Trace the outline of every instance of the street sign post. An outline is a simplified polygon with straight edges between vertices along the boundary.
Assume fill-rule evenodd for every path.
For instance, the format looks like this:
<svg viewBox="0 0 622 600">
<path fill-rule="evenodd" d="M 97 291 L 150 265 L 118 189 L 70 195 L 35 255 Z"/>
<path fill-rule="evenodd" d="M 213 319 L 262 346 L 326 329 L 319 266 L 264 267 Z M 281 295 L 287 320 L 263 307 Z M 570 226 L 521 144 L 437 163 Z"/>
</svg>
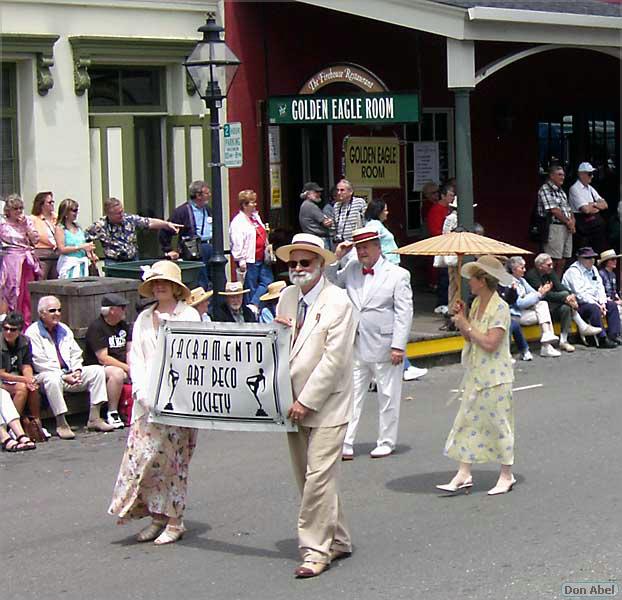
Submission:
<svg viewBox="0 0 622 600">
<path fill-rule="evenodd" d="M 223 133 L 224 165 L 230 168 L 241 167 L 243 163 L 242 129 L 242 127 L 240 122 L 233 123 L 226 123 L 223 127 Z"/>
</svg>

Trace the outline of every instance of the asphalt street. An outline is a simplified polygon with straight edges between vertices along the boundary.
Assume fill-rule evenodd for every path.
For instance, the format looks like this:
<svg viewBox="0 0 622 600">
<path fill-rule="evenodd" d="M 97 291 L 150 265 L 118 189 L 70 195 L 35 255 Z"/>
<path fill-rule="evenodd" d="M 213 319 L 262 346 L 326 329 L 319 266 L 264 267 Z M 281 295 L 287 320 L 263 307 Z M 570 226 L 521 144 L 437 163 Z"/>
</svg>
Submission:
<svg viewBox="0 0 622 600">
<path fill-rule="evenodd" d="M 125 444 L 126 432 L 103 434 L 80 432 L 75 441 L 53 440 L 32 452 L 0 455 L 2 490 L 1 503 L 2 599 L 223 599 L 227 600 L 336 599 L 512 599 L 539 600 L 560 598 L 563 582 L 622 580 L 620 444 L 622 349 L 602 350 L 580 348 L 572 355 L 517 364 L 515 387 L 536 386 L 514 392 L 517 442 L 515 473 L 519 483 L 510 494 L 490 498 L 485 493 L 496 481 L 497 465 L 475 466 L 473 494 L 441 498 L 433 486 L 450 480 L 456 465 L 441 453 L 458 404 L 446 405 L 463 372 L 459 365 L 433 367 L 424 379 L 405 385 L 400 434 L 398 452 L 389 458 L 372 460 L 367 454 L 374 446 L 376 422 L 375 395 L 369 395 L 353 462 L 342 465 L 341 484 L 344 504 L 356 547 L 353 555 L 313 580 L 295 580 L 292 573 L 297 564 L 296 519 L 299 499 L 290 467 L 285 435 L 275 434 L 200 432 L 198 449 L 191 465 L 189 503 L 185 520 L 189 531 L 179 544 L 161 547 L 133 542 L 141 523 L 120 527 L 106 512 Z"/>
</svg>

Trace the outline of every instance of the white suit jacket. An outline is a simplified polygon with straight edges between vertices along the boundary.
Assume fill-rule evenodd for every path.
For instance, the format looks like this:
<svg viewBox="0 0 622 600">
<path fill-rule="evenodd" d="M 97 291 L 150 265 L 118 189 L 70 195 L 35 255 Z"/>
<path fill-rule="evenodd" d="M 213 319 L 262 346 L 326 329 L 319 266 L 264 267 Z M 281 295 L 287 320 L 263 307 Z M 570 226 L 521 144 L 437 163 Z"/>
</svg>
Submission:
<svg viewBox="0 0 622 600">
<path fill-rule="evenodd" d="M 290 369 L 293 397 L 310 410 L 300 425 L 308 427 L 334 427 L 349 422 L 351 416 L 353 387 L 352 370 L 352 359 L 355 331 L 352 306 L 345 292 L 322 278 L 323 288 L 316 300 L 307 310 L 305 321 L 296 340 L 292 342 L 290 353 Z M 301 296 L 298 286 L 289 286 L 282 292 L 275 314 L 292 320 L 292 334 L 295 330 L 298 303 Z"/>
<path fill-rule="evenodd" d="M 339 270 L 339 265 L 335 264 L 327 268 L 326 273 L 330 280 L 346 290 L 355 310 L 355 317 L 358 321 L 356 344 L 359 358 L 364 361 L 373 363 L 390 361 L 391 349 L 405 350 L 411 328 L 413 315 L 413 297 L 410 282 L 410 275 L 408 271 L 384 259 L 374 275 L 373 284 L 364 295 L 364 277 L 370 277 L 362 275 L 362 267 L 358 260 L 352 260 Z"/>
</svg>

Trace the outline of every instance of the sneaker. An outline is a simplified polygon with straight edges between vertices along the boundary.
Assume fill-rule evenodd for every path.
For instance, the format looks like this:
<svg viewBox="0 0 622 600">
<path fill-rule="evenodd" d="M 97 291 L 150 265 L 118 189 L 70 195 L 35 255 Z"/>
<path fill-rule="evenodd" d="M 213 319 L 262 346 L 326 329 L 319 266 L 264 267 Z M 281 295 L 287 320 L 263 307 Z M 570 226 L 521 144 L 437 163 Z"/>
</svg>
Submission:
<svg viewBox="0 0 622 600">
<path fill-rule="evenodd" d="M 348 445 L 344 444 L 342 450 L 342 461 L 348 461 L 353 460 L 354 456 L 354 452 L 352 447 Z"/>
<path fill-rule="evenodd" d="M 381 458 L 389 456 L 393 453 L 394 449 L 389 446 L 384 444 L 379 445 L 370 452 L 370 458 Z"/>
<path fill-rule="evenodd" d="M 115 429 L 119 429 L 124 427 L 124 423 L 120 418 L 118 411 L 107 412 L 107 417 L 106 422 L 110 425 Z"/>
<path fill-rule="evenodd" d="M 559 338 L 554 333 L 550 332 L 545 332 L 547 333 L 543 333 L 542 338 L 541 336 L 540 343 L 543 344 L 550 344 L 558 341 Z"/>
<path fill-rule="evenodd" d="M 403 372 L 403 381 L 408 381 L 415 380 L 427 374 L 428 369 L 424 368 L 419 368 L 415 366 L 411 366 Z"/>
<path fill-rule="evenodd" d="M 447 314 L 449 310 L 447 305 L 439 305 L 433 310 L 434 314 L 443 315 Z"/>
<path fill-rule="evenodd" d="M 543 357 L 557 357 L 561 356 L 561 353 L 552 346 L 549 344 L 543 344 L 540 351 L 540 356 Z"/>
<path fill-rule="evenodd" d="M 523 354 L 522 352 L 521 359 L 523 361 L 531 361 L 533 360 L 533 356 L 530 350 L 526 350 Z"/>
</svg>

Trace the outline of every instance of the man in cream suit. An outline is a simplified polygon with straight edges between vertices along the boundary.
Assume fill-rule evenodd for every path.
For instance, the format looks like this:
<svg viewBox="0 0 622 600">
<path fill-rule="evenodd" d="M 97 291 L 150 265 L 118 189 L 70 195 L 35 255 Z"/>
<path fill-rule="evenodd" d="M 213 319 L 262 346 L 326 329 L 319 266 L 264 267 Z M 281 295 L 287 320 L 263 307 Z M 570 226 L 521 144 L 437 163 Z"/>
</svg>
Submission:
<svg viewBox="0 0 622 600">
<path fill-rule="evenodd" d="M 393 453 L 397 440 L 402 384 L 403 362 L 413 316 L 413 300 L 408 271 L 386 260 L 382 255 L 378 233 L 372 228 L 362 228 L 353 232 L 353 241 L 337 245 L 336 254 L 339 261 L 355 246 L 358 259 L 349 261 L 340 271 L 335 264 L 327 270 L 327 276 L 341 287 L 345 288 L 354 306 L 359 321 L 354 351 L 354 404 L 352 418 L 347 429 L 343 449 L 343 460 L 350 460 L 354 457 L 353 445 L 366 394 L 371 380 L 376 378 L 379 407 L 379 428 L 377 446 L 369 453 L 372 458 L 386 457 Z"/>
<path fill-rule="evenodd" d="M 288 264 L 290 280 L 294 283 L 282 292 L 277 308 L 276 322 L 292 328 L 292 343 L 290 353 L 290 369 L 294 402 L 287 416 L 299 427 L 297 432 L 288 434 L 290 455 L 302 498 L 298 519 L 299 546 L 303 561 L 295 571 L 296 577 L 303 578 L 318 576 L 335 560 L 349 556 L 352 550 L 350 536 L 345 525 L 337 485 L 337 479 L 343 442 L 352 407 L 352 378 L 345 375 L 352 371 L 352 351 L 355 333 L 352 306 L 345 292 L 327 281 L 323 275 L 324 265 L 336 262 L 336 256 L 325 248 L 321 238 L 310 234 L 297 234 L 291 244 L 277 249 L 277 256 Z"/>
</svg>

